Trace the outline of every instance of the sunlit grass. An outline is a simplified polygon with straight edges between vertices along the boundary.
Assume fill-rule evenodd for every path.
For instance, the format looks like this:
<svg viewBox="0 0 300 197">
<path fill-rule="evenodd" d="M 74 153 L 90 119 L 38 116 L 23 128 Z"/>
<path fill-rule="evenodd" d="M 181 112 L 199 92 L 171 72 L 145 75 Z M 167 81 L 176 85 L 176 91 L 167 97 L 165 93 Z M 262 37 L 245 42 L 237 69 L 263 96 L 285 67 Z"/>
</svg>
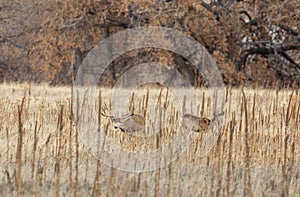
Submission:
<svg viewBox="0 0 300 197">
<path fill-rule="evenodd" d="M 268 196 L 277 195 L 294 195 L 300 192 L 299 164 L 300 160 L 300 93 L 296 91 L 256 90 L 244 89 L 245 98 L 241 89 L 225 89 L 225 95 L 226 103 L 225 120 L 221 134 L 217 144 L 210 150 L 206 156 L 201 155 L 199 148 L 203 142 L 203 133 L 198 133 L 188 149 L 176 160 L 166 167 L 150 172 L 141 173 L 121 171 L 117 169 L 113 169 L 102 163 L 90 153 L 89 149 L 78 137 L 75 124 L 71 115 L 71 87 L 54 87 L 42 86 L 7 84 L 1 86 L 0 115 L 0 192 L 1 196 L 21 194 L 41 196 L 68 195 L 86 196 L 100 194 L 114 196 L 128 196 L 132 194 L 146 196 L 152 196 L 156 194 L 160 196 L 180 196 L 242 195 L 249 193 Z M 101 128 L 106 133 L 108 138 L 114 141 L 127 151 L 152 151 L 159 147 L 164 146 L 176 136 L 180 127 L 179 117 L 183 114 L 181 98 L 186 94 L 184 88 L 178 91 L 156 89 L 137 89 L 131 92 L 120 90 L 101 89 L 101 103 L 111 106 L 111 113 L 116 116 L 129 111 L 145 115 L 149 122 L 155 117 L 152 113 L 156 106 L 161 106 L 166 116 L 163 129 L 146 139 L 142 137 L 136 137 L 114 130 L 109 119 L 101 116 Z M 186 102 L 185 112 L 212 118 L 213 95 L 207 90 L 203 89 L 192 89 L 194 97 Z M 95 105 L 100 103 L 95 99 Z"/>
</svg>

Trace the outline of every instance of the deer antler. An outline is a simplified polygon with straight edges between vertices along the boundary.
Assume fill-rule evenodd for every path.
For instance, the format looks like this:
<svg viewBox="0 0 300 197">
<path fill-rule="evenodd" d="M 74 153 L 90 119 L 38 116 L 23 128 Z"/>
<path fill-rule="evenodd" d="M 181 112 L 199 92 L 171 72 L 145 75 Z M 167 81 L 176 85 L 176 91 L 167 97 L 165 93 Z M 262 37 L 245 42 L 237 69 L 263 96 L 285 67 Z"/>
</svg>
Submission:
<svg viewBox="0 0 300 197">
<path fill-rule="evenodd" d="M 101 112 L 100 112 L 102 116 L 109 117 L 109 118 L 113 118 L 115 116 L 110 115 L 106 115 L 106 112 L 109 111 L 109 110 L 106 104 L 105 103 L 103 108 L 102 106 Z"/>
</svg>

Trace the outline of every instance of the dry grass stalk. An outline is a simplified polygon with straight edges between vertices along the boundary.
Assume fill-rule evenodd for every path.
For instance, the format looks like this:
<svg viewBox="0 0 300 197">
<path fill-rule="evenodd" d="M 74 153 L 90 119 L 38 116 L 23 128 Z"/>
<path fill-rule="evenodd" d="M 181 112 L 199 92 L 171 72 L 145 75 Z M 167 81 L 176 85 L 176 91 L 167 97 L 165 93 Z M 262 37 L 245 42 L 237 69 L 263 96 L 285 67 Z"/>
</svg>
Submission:
<svg viewBox="0 0 300 197">
<path fill-rule="evenodd" d="M 285 119 L 285 124 L 287 128 L 291 117 L 291 115 L 290 110 L 292 98 L 293 98 L 294 91 L 292 91 L 291 95 L 290 95 L 287 109 Z"/>
<path fill-rule="evenodd" d="M 76 147 L 75 154 L 75 185 L 74 196 L 76 197 L 78 196 L 79 180 L 79 145 L 78 134 L 76 130 L 75 135 L 75 143 Z"/>
<path fill-rule="evenodd" d="M 16 157 L 16 161 L 18 166 L 16 176 L 17 190 L 17 194 L 19 197 L 22 193 L 22 156 L 23 138 L 23 127 L 22 118 L 22 114 L 24 107 L 25 97 L 23 97 L 21 103 L 21 105 L 18 105 L 18 140 Z"/>
<path fill-rule="evenodd" d="M 231 170 L 232 154 L 232 145 L 233 135 L 235 127 L 235 123 L 231 121 L 229 124 L 229 139 L 228 156 L 227 168 L 226 179 L 226 196 L 230 196 L 230 192 L 231 176 Z"/>
<path fill-rule="evenodd" d="M 72 177 L 73 173 L 72 174 L 73 169 L 72 160 L 73 162 L 72 155 L 73 155 L 72 153 L 73 135 L 73 124 L 74 120 L 73 111 L 73 87 L 72 85 L 71 98 L 69 101 L 69 112 L 70 110 L 69 119 L 69 134 L 68 138 L 69 146 L 68 152 L 69 150 L 69 161 L 68 159 L 69 167 L 69 177 L 70 193 L 72 193 L 73 187 L 73 181 Z"/>
<path fill-rule="evenodd" d="M 246 171 L 246 175 L 244 180 L 245 182 L 245 189 L 244 193 L 245 197 L 247 195 L 253 196 L 251 185 L 250 167 L 250 155 L 249 157 L 250 152 L 250 148 L 248 142 L 249 144 L 249 136 L 248 131 L 249 133 L 248 127 L 249 129 L 248 122 L 249 121 L 248 117 L 247 100 L 244 90 L 242 88 L 243 102 L 245 111 L 245 136 L 244 140 L 245 138 L 244 144 L 245 142 L 245 157 Z"/>
<path fill-rule="evenodd" d="M 61 160 L 62 154 L 61 156 L 62 146 L 62 132 L 64 127 L 63 122 L 63 117 L 64 107 L 62 104 L 60 107 L 60 111 L 57 124 L 58 141 L 57 145 L 56 162 L 55 166 L 56 176 L 56 190 L 55 195 L 56 197 L 60 196 L 60 188 L 61 164 Z"/>
</svg>

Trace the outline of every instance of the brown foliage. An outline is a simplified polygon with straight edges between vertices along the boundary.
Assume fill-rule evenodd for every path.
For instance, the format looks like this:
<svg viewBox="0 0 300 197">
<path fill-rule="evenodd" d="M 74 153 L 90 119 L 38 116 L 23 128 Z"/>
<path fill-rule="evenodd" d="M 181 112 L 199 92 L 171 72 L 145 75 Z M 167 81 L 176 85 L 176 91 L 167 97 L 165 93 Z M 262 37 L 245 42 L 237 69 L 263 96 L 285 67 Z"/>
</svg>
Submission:
<svg viewBox="0 0 300 197">
<path fill-rule="evenodd" d="M 300 19 L 300 6 L 297 0 L 285 1 L 272 1 L 268 0 L 258 1 L 222 1 L 205 3 L 209 1 L 163 1 L 123 0 L 119 1 L 107 0 L 82 2 L 78 1 L 39 1 L 34 3 L 24 0 L 19 3 L 15 1 L 7 1 L 1 6 L 0 15 L 0 22 L 3 27 L 0 36 L 0 78 L 9 81 L 22 80 L 38 82 L 44 81 L 54 84 L 70 84 L 72 80 L 69 72 L 72 62 L 72 52 L 78 48 L 84 56 L 102 40 L 109 36 L 125 29 L 143 26 L 159 26 L 173 28 L 183 32 L 193 37 L 208 50 L 217 64 L 226 84 L 237 85 L 245 84 L 252 85 L 256 84 L 267 87 L 280 83 L 281 85 L 294 83 L 299 86 L 300 80 L 300 43 L 299 23 Z M 104 81 L 112 85 L 118 76 L 128 68 L 127 62 L 137 64 L 138 59 L 143 62 L 153 59 L 172 66 L 174 59 L 170 52 L 149 53 L 157 50 L 146 49 L 122 55 L 122 61 L 114 61 L 108 71 Z M 16 12 L 10 12 L 13 8 Z"/>
</svg>

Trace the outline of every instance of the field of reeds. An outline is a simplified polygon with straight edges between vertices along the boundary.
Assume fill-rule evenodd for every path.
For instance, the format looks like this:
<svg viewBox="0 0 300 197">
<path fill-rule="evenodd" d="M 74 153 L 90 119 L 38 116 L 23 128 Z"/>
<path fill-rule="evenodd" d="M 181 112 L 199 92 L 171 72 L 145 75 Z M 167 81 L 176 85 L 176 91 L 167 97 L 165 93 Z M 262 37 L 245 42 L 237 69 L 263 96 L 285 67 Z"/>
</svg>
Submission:
<svg viewBox="0 0 300 197">
<path fill-rule="evenodd" d="M 101 150 L 94 154 L 90 146 L 83 139 L 84 133 L 78 129 L 74 116 L 78 116 L 77 108 L 71 107 L 78 101 L 71 98 L 71 87 L 49 87 L 45 85 L 36 86 L 28 84 L 19 85 L 11 84 L 2 84 L 0 91 L 1 98 L 0 103 L 0 196 L 140 196 L 297 196 L 300 192 L 300 94 L 298 90 L 283 90 L 239 89 L 226 88 L 224 98 L 226 102 L 224 120 L 220 134 L 211 150 L 204 155 L 199 153 L 206 132 L 193 133 L 194 138 L 186 149 L 167 165 L 162 165 L 151 171 L 142 172 L 134 171 L 126 171 L 110 166 L 119 166 L 115 163 L 103 163 L 101 157 Z M 109 112 L 115 115 L 126 111 L 133 111 L 144 115 L 150 123 L 157 115 L 153 114 L 152 107 L 158 104 L 162 106 L 160 112 L 164 117 L 163 127 L 156 133 L 146 139 L 142 136 L 133 136 L 113 129 L 110 119 L 99 115 L 90 119 L 99 122 L 99 127 L 106 137 L 127 152 L 153 151 L 157 148 L 167 145 L 179 133 L 181 110 L 212 119 L 211 106 L 214 99 L 208 90 L 193 89 L 195 96 L 198 103 L 186 102 L 184 106 L 178 106 L 176 99 L 177 95 L 166 90 L 158 89 L 152 91 L 148 89 L 137 89 L 129 94 L 128 99 L 124 99 L 118 90 L 113 93 L 109 90 L 102 89 L 97 92 L 98 97 L 96 109 L 102 109 L 105 105 Z M 112 110 L 112 104 L 124 103 Z M 122 155 L 119 162 L 123 162 Z"/>
</svg>

